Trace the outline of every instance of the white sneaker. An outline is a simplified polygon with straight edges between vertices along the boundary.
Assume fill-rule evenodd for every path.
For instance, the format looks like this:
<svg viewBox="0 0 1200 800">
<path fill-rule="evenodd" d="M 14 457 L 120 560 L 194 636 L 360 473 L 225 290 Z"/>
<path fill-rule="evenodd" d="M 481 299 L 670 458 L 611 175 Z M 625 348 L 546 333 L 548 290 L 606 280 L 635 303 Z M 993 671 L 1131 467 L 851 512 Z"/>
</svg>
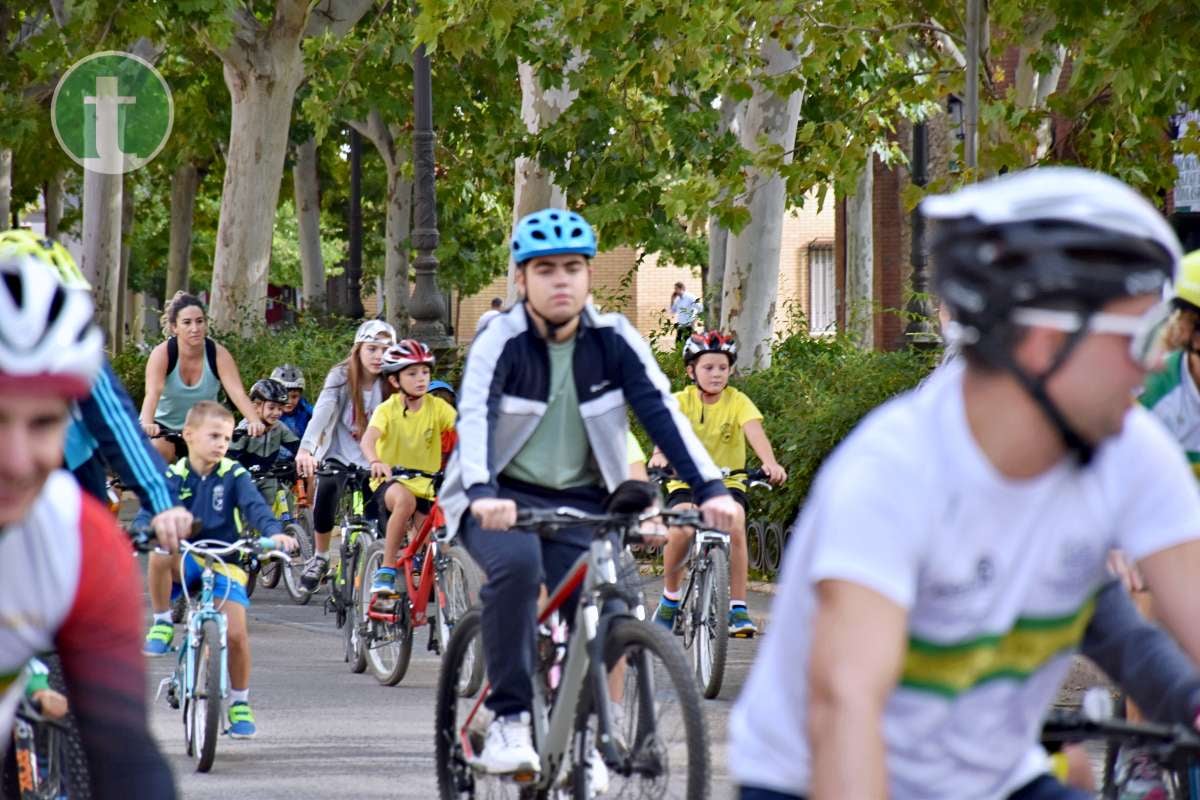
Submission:
<svg viewBox="0 0 1200 800">
<path fill-rule="evenodd" d="M 595 798 L 606 793 L 609 787 L 609 773 L 601 755 L 596 749 L 592 749 L 588 759 L 589 772 L 588 779 L 588 798 Z"/>
<path fill-rule="evenodd" d="M 540 759 L 532 744 L 530 723 L 532 719 L 527 711 L 519 715 L 495 718 L 489 725 L 483 751 L 475 760 L 475 766 L 491 774 L 504 774 L 529 771 L 540 772 Z"/>
</svg>

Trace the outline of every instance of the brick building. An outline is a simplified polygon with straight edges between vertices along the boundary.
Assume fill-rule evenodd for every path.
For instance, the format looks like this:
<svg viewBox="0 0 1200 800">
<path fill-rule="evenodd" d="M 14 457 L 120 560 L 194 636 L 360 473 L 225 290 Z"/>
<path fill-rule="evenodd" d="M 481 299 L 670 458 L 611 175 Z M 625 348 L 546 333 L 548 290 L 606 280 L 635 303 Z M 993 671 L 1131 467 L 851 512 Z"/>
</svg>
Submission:
<svg viewBox="0 0 1200 800">
<path fill-rule="evenodd" d="M 805 207 L 788 212 L 783 229 L 776 326 L 780 331 L 792 308 L 803 312 L 811 327 L 826 328 L 834 322 L 832 289 L 834 221 L 833 208 L 817 211 L 815 197 Z M 647 254 L 639 266 L 637 251 L 626 246 L 599 253 L 594 261 L 595 275 L 593 282 L 595 301 L 604 308 L 624 313 L 647 337 L 663 325 L 675 282 L 682 281 L 691 295 L 702 296 L 701 278 L 697 271 L 660 262 L 656 254 Z M 476 323 L 495 297 L 505 298 L 506 278 L 502 275 L 477 294 L 454 303 L 452 313 L 456 320 L 456 339 L 461 344 L 469 343 L 474 334 Z"/>
</svg>

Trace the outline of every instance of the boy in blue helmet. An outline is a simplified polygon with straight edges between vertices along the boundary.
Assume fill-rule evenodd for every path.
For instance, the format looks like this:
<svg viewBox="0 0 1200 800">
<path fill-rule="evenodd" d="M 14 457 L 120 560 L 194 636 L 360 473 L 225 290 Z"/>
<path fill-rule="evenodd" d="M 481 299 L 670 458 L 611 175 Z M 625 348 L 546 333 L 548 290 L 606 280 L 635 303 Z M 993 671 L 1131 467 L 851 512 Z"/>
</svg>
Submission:
<svg viewBox="0 0 1200 800">
<path fill-rule="evenodd" d="M 518 509 L 565 505 L 600 513 L 607 494 L 629 476 L 626 402 L 684 480 L 695 488 L 695 498 L 710 525 L 727 530 L 742 519 L 742 511 L 723 485 L 721 474 L 679 410 L 667 382 L 642 336 L 620 314 L 601 314 L 587 302 L 597 241 L 589 224 L 576 212 L 545 208 L 518 221 L 510 244 L 521 302 L 490 320 L 471 345 L 464 370 L 457 433 L 473 446 L 454 449 L 440 497 L 450 535 L 462 535 L 465 546 L 490 578 L 480 593 L 484 656 L 492 689 L 486 704 L 494 716 L 477 766 L 498 775 L 542 768 L 529 731 L 538 590 L 542 580 L 554 586 L 591 540 L 588 531 L 564 531 L 552 540 L 527 531 L 512 531 Z"/>
</svg>

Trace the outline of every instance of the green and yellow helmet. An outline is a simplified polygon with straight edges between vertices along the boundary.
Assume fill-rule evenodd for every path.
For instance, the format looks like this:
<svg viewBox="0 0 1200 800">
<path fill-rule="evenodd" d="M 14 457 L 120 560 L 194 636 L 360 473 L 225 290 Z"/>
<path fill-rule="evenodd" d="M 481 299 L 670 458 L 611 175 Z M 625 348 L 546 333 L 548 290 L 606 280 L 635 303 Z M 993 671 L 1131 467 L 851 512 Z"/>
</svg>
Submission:
<svg viewBox="0 0 1200 800">
<path fill-rule="evenodd" d="M 1185 255 L 1181 261 L 1172 299 L 1179 305 L 1185 304 L 1200 310 L 1200 249 Z"/>
<path fill-rule="evenodd" d="M 53 268 L 64 288 L 74 288 L 91 289 L 89 284 L 68 251 L 59 243 L 51 239 L 39 236 L 30 231 L 21 229 L 14 229 L 0 233 L 0 259 L 7 255 L 29 255 Z"/>
</svg>

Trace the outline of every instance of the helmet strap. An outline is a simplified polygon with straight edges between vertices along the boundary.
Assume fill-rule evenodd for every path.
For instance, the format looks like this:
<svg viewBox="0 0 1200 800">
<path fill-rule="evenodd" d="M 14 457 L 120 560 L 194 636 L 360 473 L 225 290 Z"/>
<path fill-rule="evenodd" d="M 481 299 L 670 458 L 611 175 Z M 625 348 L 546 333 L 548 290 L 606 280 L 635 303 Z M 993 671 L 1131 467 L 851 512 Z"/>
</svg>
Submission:
<svg viewBox="0 0 1200 800">
<path fill-rule="evenodd" d="M 1085 312 L 1084 324 L 1070 336 L 1059 350 L 1050 366 L 1038 376 L 1031 375 L 1019 366 L 1009 353 L 1004 353 L 999 360 L 1000 365 L 1013 375 L 1046 416 L 1059 434 L 1066 448 L 1072 452 L 1079 466 L 1084 467 L 1090 463 L 1095 454 L 1095 445 L 1085 439 L 1068 421 L 1046 391 L 1046 383 L 1063 364 L 1088 332 L 1087 320 L 1091 312 Z"/>
<path fill-rule="evenodd" d="M 548 341 L 557 343 L 557 335 L 559 330 L 566 325 L 570 323 L 571 319 L 560 323 L 555 323 L 548 319 L 534 308 L 531 302 L 526 299 L 525 305 L 529 312 L 542 322 L 546 327 L 546 333 L 545 337 Z"/>
</svg>

